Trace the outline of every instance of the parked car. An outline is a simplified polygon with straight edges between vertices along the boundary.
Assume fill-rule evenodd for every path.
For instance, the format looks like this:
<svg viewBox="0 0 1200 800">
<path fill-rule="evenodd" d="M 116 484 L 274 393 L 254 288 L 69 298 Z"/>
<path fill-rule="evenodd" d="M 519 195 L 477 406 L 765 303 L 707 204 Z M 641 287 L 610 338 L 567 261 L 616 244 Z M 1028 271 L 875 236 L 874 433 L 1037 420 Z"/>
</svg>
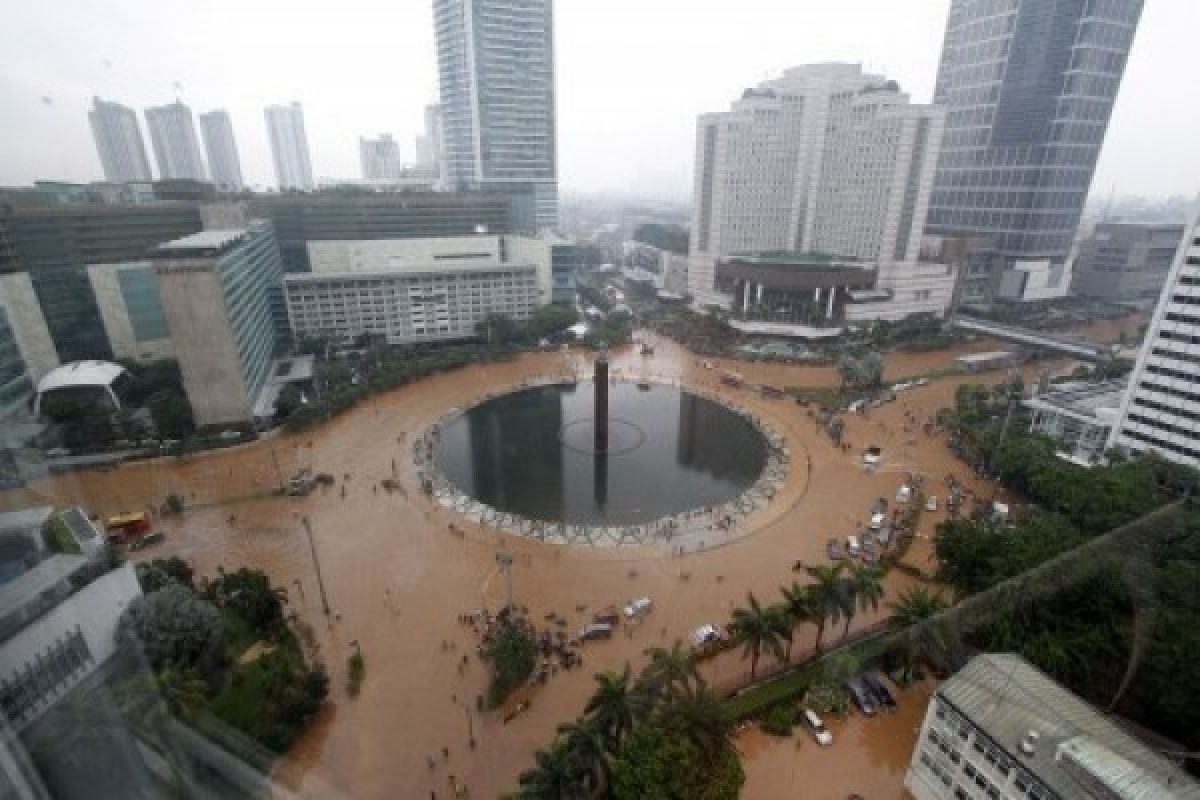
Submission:
<svg viewBox="0 0 1200 800">
<path fill-rule="evenodd" d="M 847 554 L 851 557 L 856 557 L 861 553 L 861 549 L 858 538 L 853 535 L 846 536 Z"/>
<path fill-rule="evenodd" d="M 699 647 L 721 640 L 721 635 L 720 631 L 715 625 L 709 624 L 705 624 L 694 630 L 692 634 L 692 642 L 694 647 Z"/>
<path fill-rule="evenodd" d="M 592 641 L 606 639 L 610 639 L 613 631 L 613 626 L 606 623 L 592 623 L 584 627 L 581 631 L 579 637 L 580 641 Z"/>
<path fill-rule="evenodd" d="M 869 529 L 873 531 L 877 531 L 882 527 L 886 520 L 886 515 L 881 512 L 874 512 L 870 518 Z"/>
<path fill-rule="evenodd" d="M 599 610 L 593 614 L 592 622 L 595 624 L 605 624 L 611 627 L 616 625 L 620 622 L 620 617 L 616 608 L 613 604 Z"/>
<path fill-rule="evenodd" d="M 822 746 L 829 746 L 833 744 L 833 738 L 821 719 L 815 712 L 810 709 L 804 709 L 802 715 L 803 722 L 813 736 L 817 743 Z"/>
<path fill-rule="evenodd" d="M 882 452 L 880 447 L 872 446 L 864 450 L 862 459 L 864 466 L 873 467 L 877 466 L 881 463 L 882 457 Z"/>
<path fill-rule="evenodd" d="M 630 601 L 624 608 L 624 613 L 628 620 L 642 619 L 648 615 L 654 609 L 653 601 L 648 597 L 642 597 Z"/>
<path fill-rule="evenodd" d="M 886 684 L 881 676 L 875 672 L 864 673 L 862 678 L 863 682 L 877 700 L 880 706 L 890 711 L 897 709 L 897 704 L 891 691 Z"/>
<path fill-rule="evenodd" d="M 926 497 L 925 507 L 925 511 L 930 512 L 936 512 L 938 509 L 938 501 L 937 496 L 931 494 Z"/>
<path fill-rule="evenodd" d="M 840 541 L 835 538 L 830 538 L 827 542 L 827 555 L 830 560 L 841 560 L 845 555 Z"/>
<path fill-rule="evenodd" d="M 902 503 L 907 503 L 911 499 L 912 493 L 912 489 L 907 485 L 903 485 L 896 491 L 896 501 Z"/>
<path fill-rule="evenodd" d="M 846 681 L 844 686 L 850 698 L 863 714 L 867 716 L 873 716 L 876 712 L 876 706 L 869 693 L 860 679 L 853 678 Z"/>
</svg>

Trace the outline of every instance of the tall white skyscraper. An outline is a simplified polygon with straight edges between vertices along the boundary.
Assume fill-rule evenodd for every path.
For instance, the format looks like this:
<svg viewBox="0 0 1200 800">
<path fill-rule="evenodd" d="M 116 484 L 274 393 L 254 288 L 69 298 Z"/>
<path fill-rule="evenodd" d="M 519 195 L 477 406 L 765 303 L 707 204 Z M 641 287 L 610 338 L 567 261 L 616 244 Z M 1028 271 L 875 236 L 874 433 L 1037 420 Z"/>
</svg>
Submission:
<svg viewBox="0 0 1200 800">
<path fill-rule="evenodd" d="M 213 182 L 220 190 L 233 192 L 241 190 L 244 186 L 240 163 L 230 116 L 225 110 L 215 110 L 199 115 L 202 136 Z"/>
<path fill-rule="evenodd" d="M 445 183 L 442 135 L 441 107 L 435 104 L 425 106 L 425 124 L 424 133 L 416 138 L 416 158 L 418 166 L 436 176 L 438 183 Z"/>
<path fill-rule="evenodd" d="M 746 90 L 729 110 L 698 117 L 692 231 L 689 259 L 689 289 L 699 297 L 713 292 L 715 261 L 733 253 L 788 251 L 819 253 L 877 263 L 879 288 L 892 292 L 895 300 L 911 310 L 941 311 L 950 297 L 948 280 L 942 297 L 933 296 L 925 279 L 914 279 L 945 114 L 936 106 L 912 104 L 896 83 L 883 76 L 864 73 L 858 64 L 824 63 L 787 69 L 783 76 Z"/>
<path fill-rule="evenodd" d="M 550 229 L 557 225 L 557 175 L 552 0 L 433 0 L 447 185 L 488 188 L 516 193 L 526 186 L 532 190 L 536 226 Z"/>
<path fill-rule="evenodd" d="M 145 114 L 149 128 L 153 148 L 161 179 L 188 179 L 203 181 L 207 180 L 191 109 L 177 99 L 175 103 L 146 109 Z"/>
<path fill-rule="evenodd" d="M 313 179 L 302 107 L 298 101 L 285 105 L 272 105 L 264 109 L 277 183 L 280 189 L 312 190 L 315 185 Z"/>
<path fill-rule="evenodd" d="M 398 145 L 390 134 L 382 134 L 376 139 L 360 138 L 360 161 L 364 179 L 381 181 L 398 180 L 402 171 Z"/>
<path fill-rule="evenodd" d="M 147 157 L 144 142 L 136 114 L 132 109 L 118 103 L 102 101 L 99 97 L 93 97 L 93 108 L 89 113 L 89 121 L 106 180 L 117 183 L 153 180 Z"/>
<path fill-rule="evenodd" d="M 1200 466 L 1200 430 L 1195 422 L 1200 418 L 1200 262 L 1200 215 L 1199 211 L 1185 230 L 1137 360 L 1131 373 L 1118 424 L 1114 426 L 1110 444 L 1135 453 L 1153 450 L 1169 460 L 1195 467 Z"/>
</svg>

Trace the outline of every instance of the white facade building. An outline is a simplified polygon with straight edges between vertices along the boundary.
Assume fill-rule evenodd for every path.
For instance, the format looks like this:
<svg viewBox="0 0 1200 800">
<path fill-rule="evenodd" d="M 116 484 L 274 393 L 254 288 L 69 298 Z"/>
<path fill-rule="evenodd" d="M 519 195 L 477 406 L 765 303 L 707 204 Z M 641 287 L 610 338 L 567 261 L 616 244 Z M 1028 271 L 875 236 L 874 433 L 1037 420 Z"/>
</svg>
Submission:
<svg viewBox="0 0 1200 800">
<path fill-rule="evenodd" d="M 859 65 L 828 63 L 797 67 L 746 92 L 728 111 L 698 117 L 689 288 L 700 299 L 715 292 L 717 263 L 722 257 L 739 253 L 791 251 L 821 253 L 873 262 L 878 268 L 877 288 L 889 295 L 892 308 L 874 309 L 869 316 L 899 316 L 916 311 L 943 311 L 951 296 L 953 277 L 946 268 L 919 270 L 923 228 L 944 122 L 944 111 L 934 106 L 912 104 L 892 80 L 863 72 Z"/>
<path fill-rule="evenodd" d="M 88 115 L 93 137 L 106 180 L 113 183 L 122 183 L 152 180 L 152 175 L 136 113 L 132 109 L 118 103 L 102 101 L 99 97 L 93 97 L 93 108 Z"/>
<path fill-rule="evenodd" d="M 916 800 L 1056 800 L 1071 798 L 1167 798 L 1189 800 L 1200 798 L 1200 786 L 1178 767 L 1126 733 L 1109 718 L 1014 654 L 981 654 L 937 688 L 929 704 L 905 778 L 905 786 Z"/>
<path fill-rule="evenodd" d="M 548 238 L 482 235 L 431 239 L 314 241 L 307 243 L 312 272 L 287 274 L 284 279 L 289 318 L 295 334 L 335 334 L 348 337 L 366 333 L 385 336 L 390 343 L 399 344 L 474 338 L 477 326 L 490 312 L 521 320 L 552 298 L 553 247 L 563 242 Z"/>
<path fill-rule="evenodd" d="M 282 190 L 291 189 L 313 190 L 314 183 L 302 107 L 298 101 L 285 105 L 271 105 L 264 110 L 278 187 Z"/>
<path fill-rule="evenodd" d="M 399 180 L 403 171 L 398 145 L 390 134 L 380 134 L 376 139 L 360 138 L 359 143 L 360 159 L 363 179 L 367 181 L 392 181 Z"/>
<path fill-rule="evenodd" d="M 438 63 L 446 180 L 447 185 L 504 189 L 526 184 L 532 189 L 537 229 L 556 228 L 558 211 L 553 26 L 553 0 L 433 0 Z"/>
<path fill-rule="evenodd" d="M 61 363 L 59 356 L 29 273 L 20 272 L 0 276 L 0 309 L 11 332 L 10 336 L 18 355 L 24 363 L 34 384 Z"/>
<path fill-rule="evenodd" d="M 416 158 L 417 166 L 435 176 L 438 185 L 445 185 L 442 131 L 442 117 L 440 105 L 433 104 L 425 106 L 425 124 L 424 133 L 416 138 Z"/>
<path fill-rule="evenodd" d="M 1134 453 L 1153 450 L 1165 458 L 1194 467 L 1200 466 L 1200 312 L 1200 216 L 1199 212 L 1186 228 L 1129 381 L 1129 391 L 1121 408 L 1121 418 L 1114 430 L 1110 444 Z"/>
<path fill-rule="evenodd" d="M 222 191 L 234 192 L 241 191 L 244 185 L 240 163 L 230 115 L 225 110 L 215 110 L 199 115 L 201 130 L 213 183 Z"/>
<path fill-rule="evenodd" d="M 175 103 L 146 109 L 145 114 L 160 178 L 164 180 L 175 179 L 208 180 L 200 150 L 200 146 L 190 108 L 177 100 Z"/>
</svg>

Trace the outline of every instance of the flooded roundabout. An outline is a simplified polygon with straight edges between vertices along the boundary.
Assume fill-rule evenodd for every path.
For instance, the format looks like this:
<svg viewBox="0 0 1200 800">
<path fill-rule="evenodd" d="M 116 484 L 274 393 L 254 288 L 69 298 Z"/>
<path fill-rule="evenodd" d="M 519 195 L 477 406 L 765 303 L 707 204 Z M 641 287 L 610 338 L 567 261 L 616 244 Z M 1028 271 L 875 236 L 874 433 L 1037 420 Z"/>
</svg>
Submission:
<svg viewBox="0 0 1200 800">
<path fill-rule="evenodd" d="M 767 506 L 786 480 L 790 455 L 784 439 L 751 410 L 729 404 L 714 393 L 687 390 L 666 381 L 606 379 L 606 375 L 587 382 L 553 378 L 485 396 L 469 408 L 453 410 L 429 428 L 413 448 L 422 488 L 444 507 L 459 512 L 475 522 L 548 543 L 603 546 L 683 542 L 698 531 L 731 530 L 753 512 Z"/>
<path fill-rule="evenodd" d="M 724 624 L 751 591 L 766 604 L 795 579 L 796 563 L 825 563 L 826 539 L 854 532 L 877 497 L 893 494 L 911 468 L 936 476 L 961 471 L 942 441 L 914 437 L 904 429 L 906 409 L 925 414 L 953 403 L 956 380 L 937 381 L 866 417 L 847 419 L 847 440 L 883 447 L 888 465 L 872 474 L 863 470 L 858 451 L 835 448 L 806 409 L 789 399 L 720 385 L 721 360 L 714 367 L 665 340 L 650 359 L 631 350 L 614 353 L 608 378 L 608 452 L 597 468 L 594 354 L 537 353 L 439 375 L 375 397 L 313 431 L 208 454 L 53 476 L 0 495 L 0 507 L 77 503 L 100 515 L 161 505 L 168 492 L 184 495 L 187 511 L 159 521 L 167 541 L 133 556 L 135 560 L 178 555 L 191 561 L 201 575 L 244 565 L 262 569 L 288 591 L 288 609 L 311 630 L 333 686 L 327 710 L 274 769 L 282 788 L 305 797 L 402 798 L 446 797 L 451 776 L 475 797 L 494 798 L 516 787 L 516 778 L 553 739 L 557 727 L 578 717 L 600 671 L 644 664 L 646 648 L 684 640 L 701 624 Z M 521 691 L 500 711 L 477 710 L 489 677 L 462 614 L 503 605 L 508 587 L 498 563 L 503 554 L 510 565 L 513 596 L 535 621 L 554 614 L 575 632 L 599 609 L 645 596 L 655 601 L 652 614 L 606 641 L 585 643 L 581 669 L 558 671 L 548 682 Z M 781 386 L 837 386 L 833 368 L 729 364 L 754 380 Z M 792 771 L 778 773 L 770 756 L 746 751 L 747 797 L 786 796 Z M 743 685 L 749 668 L 738 648 L 704 663 L 704 677 L 720 690 Z M 280 497 L 271 490 L 299 468 L 331 474 L 336 482 L 306 497 Z M 959 351 L 888 358 L 889 373 L 897 377 L 947 365 Z M 367 662 L 361 694 L 351 699 L 342 687 L 355 642 Z M 841 759 L 875 759 L 846 742 L 827 755 Z M 914 579 L 895 570 L 887 576 L 887 600 Z M 814 633 L 800 631 L 792 656 L 799 660 L 812 650 Z M 907 560 L 928 568 L 928 540 L 918 539 Z M 852 632 L 888 612 L 858 614 Z M 525 713 L 505 721 L 517 702 L 529 704 Z M 931 531 L 938 518 L 928 514 L 921 530 Z M 321 600 L 318 563 L 329 608 Z"/>
</svg>

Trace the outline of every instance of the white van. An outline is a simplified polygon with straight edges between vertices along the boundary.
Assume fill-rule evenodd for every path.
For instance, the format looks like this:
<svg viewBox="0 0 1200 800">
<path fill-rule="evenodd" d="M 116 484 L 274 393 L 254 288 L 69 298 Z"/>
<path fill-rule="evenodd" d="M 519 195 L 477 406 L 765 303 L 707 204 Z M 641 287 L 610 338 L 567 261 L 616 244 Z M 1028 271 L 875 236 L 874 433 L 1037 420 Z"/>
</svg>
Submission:
<svg viewBox="0 0 1200 800">
<path fill-rule="evenodd" d="M 624 611 L 626 618 L 630 620 L 641 619 L 648 615 L 653 609 L 653 601 L 648 597 L 642 597 L 631 601 L 625 606 Z"/>
<path fill-rule="evenodd" d="M 882 527 L 886 519 L 885 513 L 877 512 L 872 514 L 869 525 L 870 530 L 877 531 Z"/>
<path fill-rule="evenodd" d="M 848 555 L 855 557 L 859 555 L 861 551 L 860 543 L 857 537 L 852 535 L 846 537 Z"/>
<path fill-rule="evenodd" d="M 907 485 L 903 485 L 896 491 L 896 501 L 902 503 L 906 503 L 910 501 L 912 494 L 912 489 Z"/>
<path fill-rule="evenodd" d="M 804 721 L 815 739 L 820 746 L 829 746 L 833 744 L 833 738 L 821 719 L 815 712 L 810 709 L 804 709 L 803 714 Z"/>
</svg>

